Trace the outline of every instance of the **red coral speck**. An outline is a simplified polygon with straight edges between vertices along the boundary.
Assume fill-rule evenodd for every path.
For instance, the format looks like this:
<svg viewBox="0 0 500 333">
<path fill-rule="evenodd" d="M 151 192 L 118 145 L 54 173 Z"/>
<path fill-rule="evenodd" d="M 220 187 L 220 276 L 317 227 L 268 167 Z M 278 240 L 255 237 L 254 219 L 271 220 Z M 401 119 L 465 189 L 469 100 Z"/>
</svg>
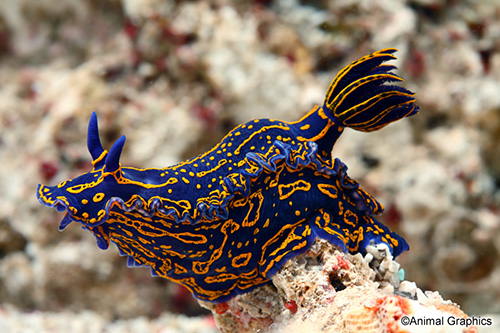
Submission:
<svg viewBox="0 0 500 333">
<path fill-rule="evenodd" d="M 385 219 L 388 225 L 393 225 L 391 226 L 399 225 L 402 220 L 402 215 L 398 207 L 395 203 L 392 203 L 388 208 L 385 213 L 386 217 Z"/>
<path fill-rule="evenodd" d="M 131 40 L 135 42 L 137 40 L 140 30 L 140 26 L 134 24 L 132 21 L 128 20 L 125 23 L 124 28 L 123 28 L 125 33 Z"/>
<path fill-rule="evenodd" d="M 341 269 L 345 269 L 345 270 L 349 269 L 350 265 L 349 264 L 342 256 L 338 255 L 336 256 L 338 263 L 338 267 Z"/>
<path fill-rule="evenodd" d="M 285 303 L 285 307 L 293 314 L 297 313 L 298 309 L 298 307 L 295 301 L 294 300 L 290 300 Z"/>
<path fill-rule="evenodd" d="M 53 162 L 46 161 L 42 161 L 39 166 L 39 171 L 43 178 L 47 181 L 51 180 L 57 173 L 58 169 L 57 165 Z"/>
<path fill-rule="evenodd" d="M 224 302 L 216 304 L 215 311 L 218 315 L 220 315 L 226 313 L 229 308 L 227 302 Z"/>
</svg>

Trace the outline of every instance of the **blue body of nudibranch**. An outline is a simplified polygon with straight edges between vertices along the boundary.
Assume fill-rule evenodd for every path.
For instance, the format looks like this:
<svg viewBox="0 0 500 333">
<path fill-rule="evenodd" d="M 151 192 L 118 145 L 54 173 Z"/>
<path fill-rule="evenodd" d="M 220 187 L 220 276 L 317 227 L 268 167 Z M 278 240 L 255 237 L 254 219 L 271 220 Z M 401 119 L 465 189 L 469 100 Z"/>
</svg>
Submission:
<svg viewBox="0 0 500 333">
<path fill-rule="evenodd" d="M 316 106 L 300 120 L 293 123 L 268 119 L 253 120 L 234 129 L 211 150 L 195 158 L 165 169 L 139 169 L 120 166 L 119 159 L 125 138 L 120 138 L 107 153 L 99 141 L 96 114 L 91 117 L 88 134 L 88 147 L 93 159 L 93 170 L 74 179 L 65 181 L 54 187 L 39 185 L 37 194 L 41 203 L 68 212 L 61 223 L 60 230 L 76 220 L 96 236 L 99 247 L 106 249 L 111 241 L 116 244 L 121 254 L 128 255 L 130 266 L 144 265 L 152 267 L 152 273 L 187 286 L 198 299 L 220 302 L 269 282 L 271 278 L 287 259 L 307 251 L 316 237 L 324 238 L 346 251 L 363 253 L 369 243 L 386 243 L 395 257 L 408 249 L 407 242 L 372 217 L 383 212 L 383 207 L 346 174 L 347 167 L 338 159 L 331 159 L 332 147 L 346 126 L 367 132 L 377 130 L 391 122 L 417 113 L 413 94 L 401 87 L 384 83 L 402 80 L 390 71 L 396 67 L 381 64 L 393 58 L 394 49 L 386 49 L 361 58 L 343 69 L 331 83 L 323 107 Z"/>
</svg>

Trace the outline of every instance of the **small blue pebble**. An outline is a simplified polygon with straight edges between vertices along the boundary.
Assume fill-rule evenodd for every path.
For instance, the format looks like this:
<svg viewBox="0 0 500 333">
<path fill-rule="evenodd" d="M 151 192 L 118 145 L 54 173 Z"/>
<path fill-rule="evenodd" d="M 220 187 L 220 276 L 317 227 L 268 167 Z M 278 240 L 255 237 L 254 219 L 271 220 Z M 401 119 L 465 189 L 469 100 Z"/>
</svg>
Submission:
<svg viewBox="0 0 500 333">
<path fill-rule="evenodd" d="M 400 281 L 403 281 L 405 277 L 405 274 L 404 269 L 400 269 L 398 272 L 398 276 Z"/>
</svg>

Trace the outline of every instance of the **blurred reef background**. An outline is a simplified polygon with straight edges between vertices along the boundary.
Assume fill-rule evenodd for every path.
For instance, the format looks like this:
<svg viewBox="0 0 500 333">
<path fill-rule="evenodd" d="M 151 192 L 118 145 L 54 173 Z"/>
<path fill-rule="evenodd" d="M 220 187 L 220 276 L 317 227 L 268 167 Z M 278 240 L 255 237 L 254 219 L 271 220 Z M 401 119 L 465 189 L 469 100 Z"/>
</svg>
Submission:
<svg viewBox="0 0 500 333">
<path fill-rule="evenodd" d="M 104 148 L 109 148 L 120 135 L 128 136 L 121 163 L 137 167 L 164 167 L 206 151 L 234 126 L 254 118 L 298 119 L 315 104 L 322 104 L 326 89 L 338 70 L 352 60 L 381 48 L 396 47 L 398 72 L 406 81 L 405 86 L 416 92 L 421 114 L 370 134 L 346 130 L 332 153 L 348 165 L 350 175 L 387 207 L 381 220 L 408 240 L 411 250 L 398 258 L 408 280 L 415 281 L 421 289 L 438 290 L 444 298 L 457 302 L 468 315 L 500 315 L 500 4 L 499 0 L 324 0 L 199 1 L 133 0 L 0 0 L 0 331 L 23 325 L 24 329 L 81 332 L 159 331 L 168 326 L 168 332 L 216 332 L 213 318 L 182 287 L 151 276 L 148 268 L 128 269 L 115 248 L 99 251 L 92 236 L 73 223 L 61 234 L 57 230 L 62 214 L 38 205 L 35 194 L 37 183 L 54 184 L 92 169 L 86 145 L 86 130 L 91 111 L 97 111 Z"/>
</svg>

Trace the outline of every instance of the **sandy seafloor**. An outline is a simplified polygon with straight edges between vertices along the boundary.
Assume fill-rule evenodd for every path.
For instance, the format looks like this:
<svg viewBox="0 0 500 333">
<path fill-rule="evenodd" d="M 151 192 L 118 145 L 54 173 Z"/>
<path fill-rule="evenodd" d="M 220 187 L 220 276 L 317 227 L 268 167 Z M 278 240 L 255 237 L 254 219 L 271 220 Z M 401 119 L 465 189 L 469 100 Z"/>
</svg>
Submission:
<svg viewBox="0 0 500 333">
<path fill-rule="evenodd" d="M 103 145 L 108 148 L 124 133 L 128 139 L 120 162 L 137 167 L 165 167 L 207 150 L 237 124 L 255 118 L 297 119 L 317 103 L 321 105 L 328 84 L 341 67 L 361 56 L 381 48 L 399 48 L 397 64 L 407 87 L 416 92 L 421 114 L 370 134 L 346 130 L 332 152 L 349 166 L 349 174 L 386 206 L 386 214 L 380 218 L 406 238 L 412 249 L 398 259 L 406 273 L 406 279 L 415 281 L 421 289 L 438 290 L 444 297 L 460 304 L 468 315 L 500 315 L 500 20 L 500 0 L 334 1 L 218 1 L 110 0 L 100 1 L 66 0 L 0 0 L 0 332 L 215 332 L 214 321 L 183 288 L 152 276 L 146 268 L 127 269 L 125 260 L 113 246 L 107 252 L 98 249 L 92 236 L 74 224 L 61 233 L 57 230 L 62 214 L 38 205 L 35 193 L 38 182 L 52 185 L 90 170 L 90 158 L 86 146 L 86 128 L 91 111 L 97 111 Z"/>
</svg>

